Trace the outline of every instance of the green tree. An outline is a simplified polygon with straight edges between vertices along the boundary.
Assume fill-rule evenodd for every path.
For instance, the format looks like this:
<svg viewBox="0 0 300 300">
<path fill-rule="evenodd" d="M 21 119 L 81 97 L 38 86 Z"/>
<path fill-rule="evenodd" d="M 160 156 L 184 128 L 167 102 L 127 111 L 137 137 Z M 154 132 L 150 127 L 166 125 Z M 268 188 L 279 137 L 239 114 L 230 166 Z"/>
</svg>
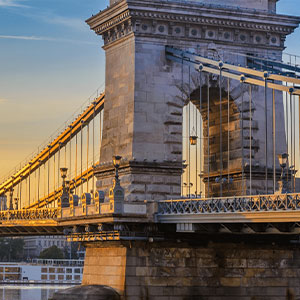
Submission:
<svg viewBox="0 0 300 300">
<path fill-rule="evenodd" d="M 63 251 L 56 246 L 54 245 L 44 250 L 40 253 L 39 258 L 44 259 L 62 259 L 64 258 L 64 254 Z"/>
</svg>

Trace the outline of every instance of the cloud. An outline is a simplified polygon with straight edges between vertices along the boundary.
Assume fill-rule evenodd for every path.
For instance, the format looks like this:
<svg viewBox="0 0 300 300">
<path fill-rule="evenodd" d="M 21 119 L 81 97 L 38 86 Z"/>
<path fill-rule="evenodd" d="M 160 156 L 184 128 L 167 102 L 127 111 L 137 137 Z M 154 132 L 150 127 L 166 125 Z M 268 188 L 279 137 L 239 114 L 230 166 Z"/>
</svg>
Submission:
<svg viewBox="0 0 300 300">
<path fill-rule="evenodd" d="M 0 0 L 0 7 L 28 7 L 27 5 L 21 4 L 20 5 L 20 1 L 16 0 Z"/>
<path fill-rule="evenodd" d="M 44 37 L 28 36 L 23 36 L 7 35 L 0 35 L 0 39 L 11 39 L 26 40 L 30 40 L 41 41 L 50 40 L 52 39 Z"/>
<path fill-rule="evenodd" d="M 81 44 L 98 45 L 98 43 L 86 41 L 77 40 L 65 39 L 48 37 L 40 36 L 33 36 L 15 35 L 0 35 L 0 39 L 9 39 L 18 40 L 37 41 L 46 41 L 55 42 L 70 43 Z"/>
<path fill-rule="evenodd" d="M 32 8 L 29 10 L 15 10 L 15 13 L 25 17 L 38 20 L 45 23 L 67 27 L 74 29 L 78 31 L 87 31 L 88 27 L 82 19 L 78 18 L 64 16 L 58 15 L 51 10 L 42 10 L 37 7 L 25 5 L 24 2 L 29 0 L 0 0 L 0 8 L 3 7 L 11 8 L 15 7 L 24 8 Z"/>
<path fill-rule="evenodd" d="M 51 14 L 45 14 L 37 17 L 41 18 L 41 20 L 50 24 L 60 25 L 64 26 L 78 30 L 86 30 L 85 24 L 81 19 L 75 18 L 65 17 L 57 15 Z"/>
</svg>

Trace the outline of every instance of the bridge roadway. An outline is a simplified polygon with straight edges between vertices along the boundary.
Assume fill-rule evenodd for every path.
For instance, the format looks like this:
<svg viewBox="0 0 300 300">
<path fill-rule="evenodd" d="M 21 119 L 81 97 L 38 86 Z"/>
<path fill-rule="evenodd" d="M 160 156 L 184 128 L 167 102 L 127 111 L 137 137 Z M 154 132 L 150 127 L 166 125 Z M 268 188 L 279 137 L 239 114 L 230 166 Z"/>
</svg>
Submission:
<svg viewBox="0 0 300 300">
<path fill-rule="evenodd" d="M 300 234 L 300 194 L 296 194 L 285 194 L 245 196 L 222 198 L 198 199 L 194 198 L 190 199 L 167 200 L 156 202 L 138 202 L 134 203 L 122 202 L 122 212 L 115 213 L 110 202 L 100 202 L 96 197 L 94 203 L 87 203 L 83 202 L 74 206 L 71 202 L 70 207 L 14 210 L 0 211 L 0 236 L 36 235 L 61 235 L 66 234 L 72 241 L 82 241 L 144 239 L 151 237 L 161 238 L 165 234 L 161 232 L 180 232 L 184 233 L 195 232 L 250 233 Z"/>
</svg>

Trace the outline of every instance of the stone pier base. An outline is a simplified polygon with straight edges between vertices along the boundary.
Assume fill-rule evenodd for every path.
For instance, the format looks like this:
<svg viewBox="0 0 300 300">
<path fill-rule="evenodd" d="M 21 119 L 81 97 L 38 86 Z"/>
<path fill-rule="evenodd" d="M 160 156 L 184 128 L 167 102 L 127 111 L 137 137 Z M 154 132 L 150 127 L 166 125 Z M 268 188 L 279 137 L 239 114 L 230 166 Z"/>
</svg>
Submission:
<svg viewBox="0 0 300 300">
<path fill-rule="evenodd" d="M 113 289 L 110 287 L 98 285 L 92 285 L 90 286 L 78 286 L 59 291 L 54 294 L 51 300 L 119 300 L 120 298 L 119 294 Z"/>
<path fill-rule="evenodd" d="M 179 300 L 183 299 L 212 300 L 237 299 L 241 300 L 260 299 L 285 299 L 288 291 L 300 297 L 300 248 L 286 239 L 284 243 L 279 244 L 282 238 L 268 240 L 266 237 L 242 242 L 239 237 L 235 237 L 237 243 L 231 238 L 224 237 L 223 242 L 209 241 L 203 242 L 203 237 L 199 237 L 195 244 L 179 242 L 170 243 L 126 242 L 111 242 L 88 244 L 87 248 L 83 279 L 83 285 L 90 285 L 97 284 L 111 286 L 121 295 L 121 299 L 134 300 L 150 299 L 161 300 L 174 299 Z"/>
</svg>

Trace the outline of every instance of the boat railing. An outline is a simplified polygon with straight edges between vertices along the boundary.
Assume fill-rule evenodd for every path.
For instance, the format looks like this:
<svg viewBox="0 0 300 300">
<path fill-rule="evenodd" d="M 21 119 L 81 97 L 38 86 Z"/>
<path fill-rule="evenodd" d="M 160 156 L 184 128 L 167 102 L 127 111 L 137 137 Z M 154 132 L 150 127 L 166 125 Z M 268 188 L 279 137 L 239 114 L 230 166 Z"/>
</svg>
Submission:
<svg viewBox="0 0 300 300">
<path fill-rule="evenodd" d="M 40 265 L 59 266 L 68 266 L 73 267 L 71 266 L 78 267 L 83 267 L 84 263 L 84 260 L 78 260 L 60 259 L 32 259 L 31 263 L 33 264 Z"/>
</svg>

